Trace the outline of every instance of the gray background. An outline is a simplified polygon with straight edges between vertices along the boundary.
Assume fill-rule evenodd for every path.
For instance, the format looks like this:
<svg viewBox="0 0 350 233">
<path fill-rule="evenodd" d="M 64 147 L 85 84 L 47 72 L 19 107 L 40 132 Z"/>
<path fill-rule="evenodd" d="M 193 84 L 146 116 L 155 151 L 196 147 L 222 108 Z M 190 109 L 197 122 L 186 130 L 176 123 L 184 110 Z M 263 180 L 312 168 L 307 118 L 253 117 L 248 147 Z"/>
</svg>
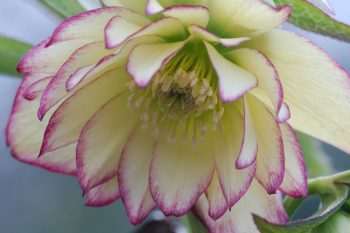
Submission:
<svg viewBox="0 0 350 233">
<path fill-rule="evenodd" d="M 100 208 L 94 208 L 84 207 L 84 203 L 79 186 L 73 177 L 58 175 L 33 167 L 25 165 L 15 160 L 10 156 L 5 144 L 4 131 L 14 96 L 20 80 L 0 74 L 0 233 L 110 233 L 126 233 L 131 231 L 131 227 L 126 218 L 123 208 L 119 202 L 108 207 Z M 0 34 L 9 36 L 35 44 L 47 37 L 59 22 L 57 18 L 51 15 L 34 0 L 1 0 L 0 7 Z M 343 66 L 350 71 L 350 45 L 345 43 L 303 32 L 288 25 L 287 27 L 307 36 L 316 42 L 325 49 Z M 342 0 L 330 0 L 337 13 L 336 18 L 350 24 L 350 2 Z M 324 146 L 328 153 L 333 155 L 335 167 L 340 171 L 350 167 L 350 161 L 346 154 L 328 146 Z M 96 0 L 83 3 L 90 8 L 96 7 Z"/>
</svg>

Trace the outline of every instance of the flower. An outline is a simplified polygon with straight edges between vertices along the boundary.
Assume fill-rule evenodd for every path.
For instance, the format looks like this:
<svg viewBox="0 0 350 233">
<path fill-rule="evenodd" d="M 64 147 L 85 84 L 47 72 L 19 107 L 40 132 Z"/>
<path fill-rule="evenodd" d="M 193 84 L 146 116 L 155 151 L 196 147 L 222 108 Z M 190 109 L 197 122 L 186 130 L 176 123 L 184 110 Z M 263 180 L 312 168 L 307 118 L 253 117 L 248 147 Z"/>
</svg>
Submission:
<svg viewBox="0 0 350 233">
<path fill-rule="evenodd" d="M 87 199 L 87 205 L 96 206 L 106 205 L 121 197 L 131 222 L 137 224 L 143 221 L 153 209 L 158 207 L 164 214 L 180 216 L 192 209 L 212 233 L 257 232 L 251 214 L 256 214 L 274 223 L 285 223 L 287 216 L 281 204 L 281 192 L 292 197 L 301 197 L 307 194 L 305 167 L 300 146 L 293 127 L 347 151 L 350 132 L 349 77 L 326 53 L 306 39 L 278 28 L 288 19 L 291 10 L 289 6 L 277 8 L 257 0 L 174 0 L 170 1 L 142 0 L 104 0 L 105 7 L 77 15 L 63 22 L 50 37 L 31 50 L 21 61 L 17 69 L 25 75 L 17 94 L 7 129 L 7 140 L 14 158 L 55 172 L 76 175 Z"/>
</svg>

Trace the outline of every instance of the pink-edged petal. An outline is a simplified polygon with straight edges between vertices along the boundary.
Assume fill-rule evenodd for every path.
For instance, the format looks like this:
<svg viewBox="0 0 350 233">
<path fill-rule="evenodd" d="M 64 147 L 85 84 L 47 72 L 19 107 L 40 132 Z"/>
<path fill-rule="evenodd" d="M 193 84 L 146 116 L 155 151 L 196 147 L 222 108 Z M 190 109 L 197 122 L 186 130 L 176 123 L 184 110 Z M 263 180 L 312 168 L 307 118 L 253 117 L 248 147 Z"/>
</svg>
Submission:
<svg viewBox="0 0 350 233">
<path fill-rule="evenodd" d="M 246 99 L 247 98 L 244 98 L 243 103 L 243 114 L 244 120 L 243 125 L 244 123 L 243 132 L 244 132 L 243 136 L 243 140 L 241 146 L 241 150 L 238 157 L 236 161 L 236 168 L 241 169 L 251 166 L 256 160 L 257 155 L 258 147 L 255 130 L 254 125 L 252 120 L 251 111 Z"/>
<path fill-rule="evenodd" d="M 114 177 L 106 182 L 99 185 L 95 187 L 90 190 L 84 195 L 87 200 L 86 205 L 88 206 L 95 207 L 99 207 L 108 205 L 119 199 L 120 195 L 119 192 L 118 181 L 117 177 Z"/>
<path fill-rule="evenodd" d="M 150 184 L 150 190 L 154 200 L 165 215 L 170 215 L 181 216 L 189 211 L 196 202 L 199 197 L 207 188 L 210 184 L 213 175 L 214 169 L 213 153 L 211 143 L 198 144 L 194 145 L 192 143 L 184 144 L 180 141 L 176 143 L 169 143 L 166 135 L 161 135 L 159 140 L 156 144 L 154 150 L 154 154 L 151 165 L 149 178 Z"/>
<path fill-rule="evenodd" d="M 83 190 L 86 191 L 107 180 L 116 175 L 120 157 L 126 142 L 137 123 L 137 118 L 129 113 L 127 106 L 127 94 L 121 93 L 109 101 L 98 111 L 91 118 L 84 127 L 80 135 L 77 148 L 77 155 L 78 177 L 79 182 Z"/>
<path fill-rule="evenodd" d="M 146 7 L 145 12 L 147 15 L 151 15 L 156 14 L 164 10 L 164 7 L 157 1 L 159 0 L 147 0 L 147 4 Z"/>
<path fill-rule="evenodd" d="M 67 80 L 73 75 L 81 68 L 97 63 L 101 58 L 106 56 L 114 52 L 104 48 L 104 42 L 94 42 L 83 46 L 78 49 L 72 54 L 69 57 L 65 63 L 60 68 L 47 86 L 41 98 L 40 107 L 38 111 L 38 115 L 39 119 L 43 119 L 48 110 L 50 110 L 53 106 L 66 97 L 71 94 L 67 93 L 66 86 Z"/>
<path fill-rule="evenodd" d="M 169 17 L 173 17 L 179 19 L 185 26 L 196 25 L 203 27 L 206 27 L 209 21 L 209 9 L 203 6 L 180 5 L 176 5 L 165 9 L 162 13 L 164 15 Z"/>
<path fill-rule="evenodd" d="M 36 98 L 31 101 L 26 100 L 23 96 L 25 90 L 36 82 L 45 78 L 44 74 L 27 74 L 24 78 L 17 92 L 15 100 L 10 117 L 6 130 L 6 137 L 7 143 L 10 148 L 13 157 L 23 162 L 55 172 L 74 175 L 76 170 L 75 153 L 75 144 L 72 144 L 59 150 L 44 154 L 42 157 L 38 158 L 39 153 L 42 140 L 47 123 L 47 121 L 40 122 L 35 115 L 36 110 L 39 105 L 39 98 Z"/>
<path fill-rule="evenodd" d="M 132 51 L 129 56 L 127 65 L 127 69 L 128 73 L 132 76 L 135 82 L 139 87 L 143 88 L 147 87 L 149 83 L 153 77 L 170 59 L 176 55 L 178 51 L 182 49 L 186 42 L 182 40 L 182 42 L 169 43 L 165 44 L 144 44 L 136 46 Z"/>
<path fill-rule="evenodd" d="M 225 35 L 231 37 L 256 34 L 258 32 L 263 32 L 279 26 L 288 20 L 291 12 L 291 6 L 286 5 L 278 8 L 276 8 L 262 1 L 248 1 L 244 0 L 226 1 L 209 0 L 207 4 L 210 11 L 210 22 L 209 27 L 211 30 L 219 35 Z M 217 27 L 217 25 L 231 25 L 228 27 Z"/>
<path fill-rule="evenodd" d="M 285 101 L 290 108 L 291 116 L 289 123 L 294 128 L 333 145 L 349 153 L 350 153 L 350 146 L 349 142 L 350 134 L 350 94 L 350 75 L 321 49 L 310 41 L 291 32 L 280 30 L 273 30 L 248 42 L 249 45 L 262 52 L 270 59 L 275 66 L 281 79 L 285 96 Z"/>
<path fill-rule="evenodd" d="M 174 37 L 179 38 L 180 35 L 184 40 L 187 35 L 186 29 L 183 25 L 178 19 L 174 18 L 166 17 L 167 18 L 162 18 L 142 27 L 136 27 L 128 28 L 129 33 L 121 34 L 116 31 L 121 30 L 115 26 L 117 25 L 107 26 L 106 29 L 106 39 L 107 47 L 110 48 L 116 47 L 122 43 L 122 42 L 129 43 L 132 39 L 143 36 L 149 36 L 154 35 L 152 36 L 168 37 L 166 38 Z M 114 23 L 122 21 L 121 23 L 126 20 L 115 17 L 115 20 L 112 19 L 110 23 L 114 24 Z"/>
<path fill-rule="evenodd" d="M 106 8 L 101 8 L 85 12 L 74 16 L 67 19 L 63 22 L 56 28 L 50 41 L 49 45 L 69 40 L 89 40 L 90 42 L 103 40 L 104 36 L 103 32 L 106 25 L 109 20 L 114 16 L 119 15 L 123 11 L 127 11 L 117 7 L 108 7 Z"/>
<path fill-rule="evenodd" d="M 212 64 L 217 73 L 219 85 L 219 93 L 220 97 L 223 102 L 232 102 L 240 98 L 246 93 L 257 86 L 258 83 L 256 77 L 251 73 L 247 71 L 236 65 L 232 62 L 223 57 L 213 46 L 206 42 L 205 43 L 206 47 Z"/>
<path fill-rule="evenodd" d="M 35 99 L 40 96 L 41 96 L 47 85 L 53 76 L 47 76 L 49 77 L 45 77 L 37 81 L 32 84 L 24 91 L 23 96 L 25 99 L 30 100 L 30 101 Z"/>
<path fill-rule="evenodd" d="M 225 47 L 234 47 L 239 45 L 251 39 L 249 37 L 229 38 L 221 38 L 212 33 L 205 28 L 201 27 L 197 25 L 190 25 L 188 28 L 188 29 L 192 34 L 200 37 L 208 42 L 214 43 L 218 43 L 224 46 Z"/>
<path fill-rule="evenodd" d="M 230 207 L 237 203 L 239 200 L 245 193 L 248 189 L 254 177 L 256 166 L 254 164 L 244 169 L 238 169 L 234 166 L 239 154 L 244 135 L 243 127 L 244 125 L 243 120 L 237 108 L 238 107 L 233 104 L 226 106 L 223 118 L 223 127 L 226 131 L 219 131 L 213 132 L 213 147 L 214 149 L 216 170 L 218 174 L 222 191 L 229 207 Z M 220 213 L 220 215 L 210 217 L 218 218 L 224 213 Z"/>
<path fill-rule="evenodd" d="M 101 0 L 102 4 L 106 6 L 116 6 L 130 9 L 141 14 L 145 14 L 145 10 L 147 3 L 148 0 L 109 0 Z"/>
<path fill-rule="evenodd" d="M 80 84 L 83 79 L 91 70 L 96 65 L 91 65 L 89 66 L 83 67 L 78 69 L 71 75 L 70 76 L 66 83 L 66 88 L 67 92 L 69 92 L 73 90 L 78 84 Z M 108 55 L 107 57 L 109 57 Z"/>
<path fill-rule="evenodd" d="M 282 103 L 280 110 L 277 116 L 277 121 L 280 123 L 284 123 L 288 121 L 290 119 L 291 115 L 289 107 L 286 103 Z"/>
<path fill-rule="evenodd" d="M 18 71 L 22 73 L 29 73 L 33 72 L 42 73 L 53 74 L 57 72 L 60 67 L 76 49 L 88 43 L 88 40 L 83 39 L 78 41 L 69 41 L 47 47 L 46 45 L 49 39 L 48 39 L 32 49 L 23 57 L 20 63 L 17 68 Z"/>
<path fill-rule="evenodd" d="M 149 191 L 149 180 L 148 182 L 149 168 L 151 163 L 154 143 L 152 134 L 144 129 L 137 129 L 130 137 L 124 149 L 120 160 L 118 174 L 122 199 L 125 205 L 129 220 L 133 224 L 139 224 L 145 219 L 156 206 Z"/>
<path fill-rule="evenodd" d="M 67 88 L 72 84 L 76 86 L 82 86 L 81 82 L 87 82 L 84 80 L 94 80 L 105 73 L 111 70 L 124 67 L 128 56 L 134 47 L 140 44 L 157 43 L 165 42 L 161 37 L 155 36 L 143 36 L 139 37 L 136 37 L 129 40 L 120 48 L 118 48 L 117 52 L 114 54 L 103 58 L 86 73 L 86 74 L 79 77 L 75 80 L 68 80 L 67 83 Z M 70 81 L 74 81 L 71 84 Z"/>
<path fill-rule="evenodd" d="M 207 188 L 206 193 L 205 192 L 207 198 L 209 207 L 208 208 L 208 214 L 211 218 L 215 220 L 219 218 L 228 210 L 230 206 L 227 202 L 221 188 L 219 179 L 217 173 L 218 172 L 215 172 L 212 179 L 210 186 Z"/>
<path fill-rule="evenodd" d="M 307 196 L 307 179 L 305 163 L 303 157 L 301 146 L 296 134 L 291 126 L 286 123 L 280 125 L 280 127 L 282 134 L 284 146 L 285 158 L 286 169 L 283 181 L 280 187 L 280 189 L 283 193 L 293 197 L 298 198 Z"/>
<path fill-rule="evenodd" d="M 276 193 L 282 182 L 285 170 L 285 160 L 282 134 L 279 125 L 272 114 L 264 103 L 251 95 L 247 97 L 247 101 L 251 110 L 252 117 L 258 145 L 258 151 L 256 163 L 257 164 L 256 177 L 269 194 Z"/>
<path fill-rule="evenodd" d="M 288 216 L 283 207 L 282 202 L 282 197 L 280 194 L 268 195 L 262 187 L 255 181 L 253 181 L 248 191 L 241 200 L 228 211 L 222 217 L 217 220 L 213 220 L 208 214 L 209 206 L 205 196 L 201 196 L 195 206 L 194 210 L 196 214 L 205 224 L 209 230 L 210 233 L 260 233 L 254 222 L 252 214 L 257 215 L 272 223 L 279 224 L 283 224 L 287 222 Z"/>
<path fill-rule="evenodd" d="M 133 34 L 142 28 L 140 25 L 136 25 L 129 21 L 119 16 L 114 16 L 108 23 L 105 29 L 105 33 L 106 45 L 107 48 L 113 48 L 118 46 L 119 45 L 126 39 L 131 35 Z"/>
<path fill-rule="evenodd" d="M 54 150 L 78 140 L 81 131 L 86 123 L 98 109 L 115 96 L 122 91 L 126 89 L 125 84 L 128 78 L 122 69 L 116 69 L 104 74 L 75 93 L 63 102 L 53 114 L 49 121 L 48 125 L 45 131 L 43 142 L 40 152 L 40 154 Z"/>
<path fill-rule="evenodd" d="M 257 77 L 258 81 L 258 88 L 261 88 L 269 97 L 275 112 L 276 119 L 280 118 L 279 117 L 283 102 L 284 95 L 282 85 L 278 74 L 274 66 L 270 60 L 266 56 L 260 52 L 252 49 L 245 48 L 228 52 L 227 56 L 233 60 L 236 64 L 249 71 L 253 73 Z"/>
</svg>

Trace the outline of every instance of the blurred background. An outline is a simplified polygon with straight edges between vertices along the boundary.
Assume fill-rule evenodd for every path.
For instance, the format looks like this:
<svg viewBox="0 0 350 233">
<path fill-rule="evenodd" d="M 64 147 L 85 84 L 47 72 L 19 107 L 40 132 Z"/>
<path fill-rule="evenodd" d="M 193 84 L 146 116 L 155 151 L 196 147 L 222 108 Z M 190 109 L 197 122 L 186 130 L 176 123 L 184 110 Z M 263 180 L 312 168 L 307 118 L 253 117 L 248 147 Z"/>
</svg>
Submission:
<svg viewBox="0 0 350 233">
<path fill-rule="evenodd" d="M 11 107 L 20 79 L 0 74 L 0 233 L 76 233 L 80 232 L 89 233 L 130 233 L 139 230 L 129 224 L 123 208 L 120 202 L 114 204 L 107 207 L 99 208 L 85 207 L 80 188 L 75 178 L 50 173 L 46 171 L 20 163 L 12 158 L 5 144 L 4 131 Z M 0 34 L 25 41 L 33 44 L 37 44 L 52 33 L 60 20 L 50 13 L 35 0 L 12 0 L 10 1 L 1 1 L 0 8 Z M 339 41 L 304 32 L 288 24 L 286 28 L 308 37 L 327 51 L 343 66 L 350 72 L 350 45 Z M 331 161 L 337 170 L 343 170 L 350 169 L 350 157 L 339 151 L 327 145 L 321 145 L 327 154 L 331 156 Z M 350 2 L 342 0 L 329 0 L 336 12 L 337 19 L 350 24 Z M 82 5 L 90 9 L 98 7 L 98 2 L 94 0 L 81 0 Z M 159 226 L 167 231 L 158 231 L 149 226 L 150 231 L 146 229 L 139 232 L 166 233 L 171 233 L 167 224 Z M 150 218 L 158 220 L 162 218 L 161 214 L 156 213 Z M 183 229 L 179 228 L 176 233 L 186 233 Z"/>
</svg>

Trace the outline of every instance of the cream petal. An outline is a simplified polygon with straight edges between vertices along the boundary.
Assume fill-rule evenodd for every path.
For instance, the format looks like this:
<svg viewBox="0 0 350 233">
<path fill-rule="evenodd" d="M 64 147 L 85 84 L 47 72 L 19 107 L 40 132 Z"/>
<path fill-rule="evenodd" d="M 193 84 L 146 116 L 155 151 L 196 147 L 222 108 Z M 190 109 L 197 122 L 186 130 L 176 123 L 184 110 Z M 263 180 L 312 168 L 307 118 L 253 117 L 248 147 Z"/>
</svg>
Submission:
<svg viewBox="0 0 350 233">
<path fill-rule="evenodd" d="M 176 55 L 178 51 L 182 49 L 186 42 L 182 41 L 182 42 L 169 43 L 165 44 L 142 44 L 135 47 L 130 54 L 128 59 L 127 68 L 128 73 L 132 76 L 135 82 L 138 86 L 142 88 L 146 88 L 153 77 L 170 59 Z"/>
<path fill-rule="evenodd" d="M 35 82 L 30 85 L 26 89 L 23 93 L 23 97 L 28 100 L 33 100 L 41 96 L 47 85 L 49 83 L 53 76 L 47 76 L 49 77 L 45 77 Z"/>
<path fill-rule="evenodd" d="M 289 32 L 282 30 L 274 30 L 256 38 L 254 41 L 248 42 L 249 45 L 264 53 L 272 62 L 275 66 L 281 79 L 284 90 L 285 100 L 290 109 L 291 117 L 288 122 L 295 128 L 305 133 L 338 147 L 350 154 L 350 146 L 349 142 L 350 132 L 350 94 L 349 90 L 350 86 L 350 76 L 345 70 L 340 67 L 321 49 L 308 40 Z"/>
<path fill-rule="evenodd" d="M 268 195 L 262 187 L 255 181 L 253 181 L 248 191 L 239 202 L 228 211 L 219 219 L 215 221 L 208 216 L 208 202 L 204 196 L 200 197 L 195 207 L 195 212 L 208 228 L 210 233 L 260 233 L 254 223 L 252 214 L 257 215 L 275 224 L 283 224 L 287 222 L 288 216 L 283 207 L 282 202 L 282 198 L 280 194 Z"/>
<path fill-rule="evenodd" d="M 256 174 L 255 176 L 264 187 L 269 194 L 276 193 L 282 182 L 285 170 L 285 163 L 283 141 L 281 131 L 278 124 L 273 115 L 265 105 L 255 97 L 251 95 L 247 97 L 247 101 L 250 107 L 258 146 L 258 150 L 256 162 L 257 166 Z"/>
<path fill-rule="evenodd" d="M 287 5 L 279 8 L 274 7 L 261 1 L 253 0 L 237 0 L 233 1 L 229 0 L 208 0 L 207 4 L 210 11 L 210 23 L 208 27 L 210 30 L 221 36 L 232 37 L 252 35 L 261 31 L 267 31 L 280 25 L 288 20 L 291 12 L 291 7 Z M 223 27 L 219 25 L 231 25 L 228 27 Z"/>
<path fill-rule="evenodd" d="M 168 18 L 162 18 L 142 27 L 139 27 L 137 31 L 135 27 L 130 31 L 135 31 L 126 37 L 125 36 L 115 32 L 117 30 L 121 30 L 114 27 L 116 26 L 106 27 L 106 39 L 107 47 L 113 48 L 120 45 L 123 41 L 125 45 L 134 39 L 138 39 L 138 37 L 147 36 L 156 36 L 168 38 L 174 37 L 175 38 L 180 38 L 185 39 L 188 35 L 186 29 L 183 25 L 178 19 L 174 18 L 166 17 Z"/>
<path fill-rule="evenodd" d="M 256 160 L 257 155 L 258 147 L 255 130 L 254 125 L 252 120 L 251 111 L 246 99 L 247 98 L 244 98 L 243 103 L 243 115 L 244 119 L 243 124 L 244 124 L 243 131 L 243 140 L 241 145 L 241 149 L 238 157 L 236 161 L 236 168 L 241 169 L 251 166 Z"/>
<path fill-rule="evenodd" d="M 23 97 L 24 92 L 32 85 L 41 80 L 45 79 L 45 74 L 38 74 L 28 74 L 24 77 L 20 86 L 17 92 L 15 100 L 10 117 L 6 130 L 6 137 L 7 143 L 11 150 L 12 155 L 17 159 L 23 162 L 55 172 L 74 175 L 76 170 L 75 155 L 75 145 L 74 143 L 70 145 L 43 155 L 42 157 L 38 158 L 44 132 L 48 122 L 47 120 L 43 121 L 38 120 L 35 113 L 39 105 L 40 92 L 38 98 L 29 101 Z"/>
<path fill-rule="evenodd" d="M 122 199 L 126 207 L 129 219 L 132 224 L 139 224 L 145 219 L 156 206 L 151 196 L 149 189 L 149 182 L 148 177 L 152 156 L 154 143 L 152 134 L 146 130 L 142 129 L 137 129 L 130 137 L 126 145 L 123 150 L 119 165 L 118 174 Z"/>
<path fill-rule="evenodd" d="M 210 143 L 192 145 L 192 143 L 188 144 L 185 144 L 181 142 L 173 143 L 169 143 L 166 136 L 161 135 L 159 140 L 154 147 L 154 154 L 151 165 L 150 172 L 150 190 L 154 200 L 165 215 L 170 215 L 181 216 L 189 211 L 193 206 L 201 194 L 207 189 L 210 184 L 214 170 L 214 166 L 212 146 Z"/>
<path fill-rule="evenodd" d="M 211 218 L 215 220 L 220 218 L 229 208 L 230 206 L 227 202 L 222 191 L 217 173 L 218 172 L 215 172 L 212 179 L 210 186 L 207 188 L 206 193 L 205 192 L 207 198 L 208 204 L 208 214 Z"/>
<path fill-rule="evenodd" d="M 235 163 L 240 153 L 240 149 L 244 139 L 243 131 L 244 122 L 235 104 L 225 105 L 225 112 L 223 118 L 223 125 L 224 131 L 219 131 L 213 132 L 212 138 L 213 138 L 214 153 L 215 163 L 222 191 L 229 207 L 230 207 L 237 203 L 242 196 L 246 193 L 255 174 L 256 167 L 254 163 L 244 169 L 239 169 L 235 168 Z M 221 217 L 220 215 L 215 217 Z"/>
<path fill-rule="evenodd" d="M 151 15 L 159 13 L 164 10 L 163 6 L 156 0 L 147 0 L 146 8 L 145 11 L 147 15 Z"/>
<path fill-rule="evenodd" d="M 285 173 L 283 181 L 279 189 L 284 193 L 295 198 L 306 197 L 307 195 L 307 177 L 305 163 L 303 157 L 301 146 L 296 134 L 290 125 L 286 123 L 280 125 L 280 127 L 282 134 L 284 146 L 285 162 Z"/>
<path fill-rule="evenodd" d="M 126 89 L 125 84 L 128 78 L 122 69 L 115 69 L 103 75 L 98 79 L 97 79 L 76 92 L 62 103 L 50 118 L 47 128 L 46 128 L 40 154 L 54 150 L 78 140 L 81 131 L 86 123 L 97 110 L 120 92 Z"/>
<path fill-rule="evenodd" d="M 49 39 L 41 43 L 37 46 L 30 50 L 22 59 L 20 63 L 16 69 L 21 73 L 30 73 L 34 72 L 39 73 L 53 74 L 57 72 L 57 71 L 64 63 L 69 57 L 72 53 L 80 47 L 90 42 L 84 39 L 77 41 L 69 41 L 58 44 L 47 46 L 47 42 L 48 42 L 50 38 Z"/>
<path fill-rule="evenodd" d="M 229 38 L 221 38 L 210 32 L 205 28 L 201 27 L 197 25 L 190 25 L 188 28 L 192 35 L 198 36 L 200 38 L 208 42 L 214 43 L 218 43 L 224 46 L 225 47 L 234 47 L 240 45 L 240 44 L 249 40 L 251 39 L 249 37 Z"/>
<path fill-rule="evenodd" d="M 108 48 L 112 48 L 116 47 L 126 40 L 129 36 L 140 30 L 142 27 L 131 22 L 120 16 L 114 16 L 108 23 L 105 29 L 105 33 L 106 47 Z"/>
<path fill-rule="evenodd" d="M 121 93 L 113 98 L 96 112 L 89 120 L 84 127 L 79 137 L 77 149 L 78 180 L 83 190 L 86 191 L 110 179 L 116 175 L 120 157 L 124 147 L 130 135 L 137 123 L 137 117 L 130 114 L 127 108 L 127 94 Z"/>
<path fill-rule="evenodd" d="M 71 54 L 50 81 L 45 90 L 41 98 L 40 105 L 38 112 L 39 119 L 43 119 L 46 113 L 56 104 L 63 99 L 71 94 L 67 92 L 66 88 L 66 84 L 68 80 L 76 71 L 82 67 L 90 66 L 96 63 L 103 57 L 110 55 L 113 51 L 104 49 L 104 42 L 94 42 L 83 46 L 78 49 Z M 64 44 L 61 43 L 57 45 Z"/>
<path fill-rule="evenodd" d="M 223 102 L 232 102 L 240 98 L 246 93 L 257 86 L 257 80 L 255 76 L 251 73 L 241 68 L 225 58 L 211 45 L 209 43 L 205 42 L 206 47 L 212 64 L 217 73 L 219 84 L 219 93 L 220 97 Z"/>
<path fill-rule="evenodd" d="M 275 112 L 276 119 L 277 119 L 282 107 L 284 95 L 282 85 L 278 74 L 274 66 L 270 60 L 266 56 L 260 52 L 252 49 L 246 48 L 234 50 L 226 54 L 231 60 L 236 64 L 252 73 L 257 77 L 258 81 L 258 87 L 256 88 L 261 88 L 269 97 Z"/>
<path fill-rule="evenodd" d="M 84 195 L 87 200 L 86 205 L 88 206 L 99 207 L 108 205 L 119 199 L 120 195 L 119 194 L 118 181 L 116 176 L 108 181 L 95 187 L 90 190 Z"/>
<path fill-rule="evenodd" d="M 196 25 L 203 27 L 206 27 L 209 21 L 209 13 L 208 8 L 207 8 L 203 6 L 194 6 L 178 5 L 174 5 L 176 6 L 169 7 L 162 11 L 163 16 L 173 17 L 179 19 L 185 26 Z"/>
<path fill-rule="evenodd" d="M 69 40 L 87 40 L 90 42 L 96 41 L 100 41 L 104 39 L 104 29 L 109 20 L 113 17 L 117 15 L 121 15 L 123 11 L 128 11 L 130 10 L 114 7 L 109 7 L 107 8 L 101 8 L 85 12 L 74 16 L 67 19 L 58 26 L 53 33 L 52 37 L 49 43 L 49 45 Z"/>
</svg>

